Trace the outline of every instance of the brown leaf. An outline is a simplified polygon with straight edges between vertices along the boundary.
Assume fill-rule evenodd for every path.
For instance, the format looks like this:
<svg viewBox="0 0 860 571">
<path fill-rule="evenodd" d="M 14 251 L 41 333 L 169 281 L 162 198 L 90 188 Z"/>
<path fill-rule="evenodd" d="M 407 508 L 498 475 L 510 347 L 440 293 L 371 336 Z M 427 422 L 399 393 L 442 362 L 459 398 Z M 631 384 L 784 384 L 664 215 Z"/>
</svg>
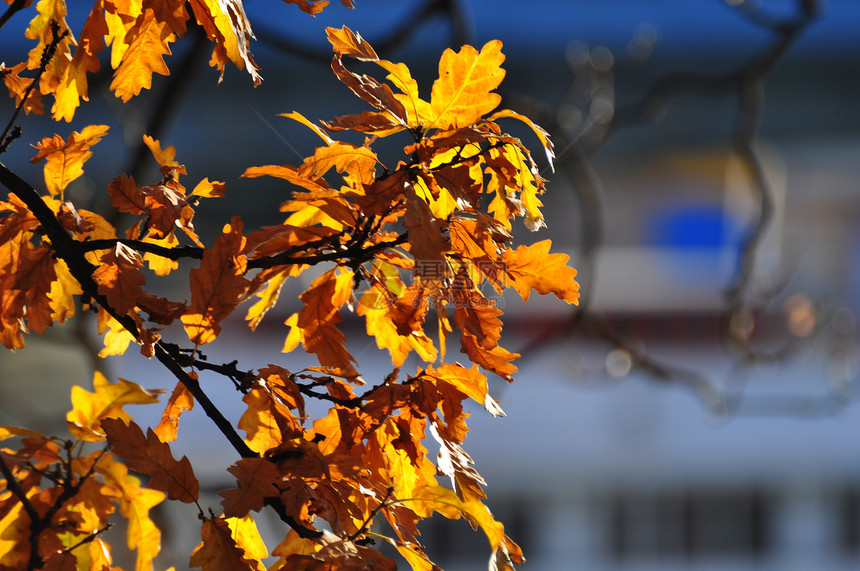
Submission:
<svg viewBox="0 0 860 571">
<path fill-rule="evenodd" d="M 242 253 L 246 241 L 242 233 L 243 225 L 239 217 L 234 217 L 230 224 L 226 225 L 222 234 L 218 236 L 212 249 L 205 250 L 199 268 L 191 270 L 190 275 L 192 300 L 187 313 L 181 318 L 190 339 L 197 346 L 213 341 L 221 332 L 220 322 L 230 314 L 241 300 L 250 283 L 244 276 L 248 260 Z"/>
<path fill-rule="evenodd" d="M 169 499 L 189 503 L 196 502 L 199 496 L 199 485 L 187 456 L 177 462 L 172 455 L 168 444 L 160 441 L 152 429 L 148 429 L 146 438 L 138 425 L 132 421 L 127 425 L 120 419 L 105 418 L 101 422 L 101 427 L 113 448 L 113 452 L 124 459 L 129 468 L 150 477 L 149 486 L 167 493 Z"/>
<path fill-rule="evenodd" d="M 261 458 L 246 458 L 238 461 L 227 470 L 235 476 L 238 488 L 224 490 L 218 493 L 224 498 L 221 503 L 224 510 L 224 514 L 229 517 L 241 517 L 252 511 L 260 511 L 268 497 L 278 497 L 279 491 L 276 484 L 280 481 L 281 477 L 278 470 L 274 464 L 268 460 Z"/>
</svg>

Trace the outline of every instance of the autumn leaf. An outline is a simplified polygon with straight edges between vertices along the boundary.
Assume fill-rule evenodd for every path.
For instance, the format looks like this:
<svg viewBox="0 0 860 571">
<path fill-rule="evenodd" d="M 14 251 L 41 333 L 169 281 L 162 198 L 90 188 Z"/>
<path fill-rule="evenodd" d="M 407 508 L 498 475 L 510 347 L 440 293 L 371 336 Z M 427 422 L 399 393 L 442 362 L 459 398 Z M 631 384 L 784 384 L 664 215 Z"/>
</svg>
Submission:
<svg viewBox="0 0 860 571">
<path fill-rule="evenodd" d="M 198 346 L 213 341 L 221 331 L 220 322 L 232 312 L 249 286 L 249 282 L 244 276 L 248 260 L 242 253 L 246 241 L 242 233 L 243 225 L 239 217 L 234 217 L 230 224 L 226 225 L 221 235 L 216 238 L 213 248 L 205 250 L 199 268 L 192 270 L 190 275 L 192 299 L 187 312 L 181 318 L 190 340 Z"/>
<path fill-rule="evenodd" d="M 480 526 L 486 535 L 493 553 L 505 541 L 504 526 L 494 519 L 493 515 L 483 503 L 477 500 L 464 501 L 459 499 L 453 491 L 443 486 L 433 485 L 416 489 L 412 496 L 408 498 L 398 498 L 398 500 L 422 517 L 430 517 L 434 511 L 450 519 L 458 519 L 464 516 L 474 528 Z"/>
<path fill-rule="evenodd" d="M 200 567 L 205 571 L 220 571 L 228 569 L 232 571 L 257 571 L 259 561 L 248 559 L 245 550 L 237 546 L 237 542 L 233 539 L 232 532 L 227 522 L 221 518 L 204 518 L 201 530 L 202 543 L 197 546 L 191 555 L 190 567 Z"/>
<path fill-rule="evenodd" d="M 354 373 L 354 358 L 349 354 L 344 345 L 346 338 L 335 326 L 343 320 L 338 311 L 348 300 L 352 292 L 352 272 L 347 270 L 336 271 L 332 269 L 316 279 L 300 297 L 305 307 L 287 321 L 292 330 L 285 343 L 284 353 L 294 349 L 300 341 L 304 345 L 305 351 L 317 354 L 320 365 L 338 368 Z"/>
<path fill-rule="evenodd" d="M 569 255 L 557 253 L 550 255 L 551 240 L 546 240 L 527 246 L 520 246 L 515 250 L 507 249 L 502 255 L 504 270 L 510 280 L 505 284 L 515 289 L 524 301 L 528 301 L 531 289 L 542 295 L 550 293 L 571 304 L 577 304 L 579 297 L 579 285 L 575 280 L 576 270 L 566 265 L 569 259 Z"/>
<path fill-rule="evenodd" d="M 227 470 L 236 477 L 237 488 L 223 490 L 219 493 L 223 498 L 222 505 L 226 516 L 243 516 L 252 511 L 260 511 L 264 505 L 266 498 L 279 496 L 279 491 L 276 484 L 281 478 L 277 467 L 267 459 L 259 458 L 247 458 L 239 460 Z"/>
<path fill-rule="evenodd" d="M 345 26 L 340 29 L 330 28 L 326 28 L 326 33 L 329 41 L 332 45 L 334 51 L 340 55 L 347 55 L 351 57 L 365 61 L 374 61 L 379 58 L 372 46 L 363 39 L 360 34 L 354 32 Z"/>
<path fill-rule="evenodd" d="M 505 117 L 514 118 L 529 126 L 541 142 L 543 147 L 550 167 L 554 170 L 554 162 L 555 156 L 554 147 L 547 131 L 535 123 L 529 118 L 519 113 L 507 109 L 503 109 L 486 118 L 489 121 L 496 121 L 496 119 Z"/>
<path fill-rule="evenodd" d="M 169 43 L 175 41 L 175 36 L 165 22 L 158 20 L 152 8 L 144 8 L 134 25 L 126 34 L 124 41 L 128 46 L 123 55 L 122 62 L 116 70 L 110 88 L 123 102 L 127 102 L 134 96 L 138 95 L 142 89 L 151 89 L 152 73 L 168 76 L 170 72 L 162 56 L 171 54 Z"/>
<path fill-rule="evenodd" d="M 226 190 L 226 184 L 218 181 L 211 181 L 207 178 L 205 178 L 195 186 L 191 193 L 192 196 L 196 196 L 208 198 L 214 198 L 223 197 Z"/>
<path fill-rule="evenodd" d="M 109 128 L 105 125 L 91 125 L 86 127 L 80 132 L 73 132 L 65 142 L 61 136 L 55 135 L 51 138 L 45 138 L 34 147 L 39 151 L 30 161 L 35 163 L 45 159 L 44 176 L 46 186 L 51 196 L 61 196 L 69 183 L 83 175 L 83 165 L 92 155 L 90 148 L 101 140 L 106 134 Z"/>
<path fill-rule="evenodd" d="M 254 37 L 251 27 L 241 2 L 225 2 L 221 0 L 192 0 L 190 3 L 197 21 L 204 29 L 208 37 L 217 41 L 210 60 L 210 65 L 217 68 L 221 73 L 219 81 L 223 78 L 226 66 L 229 62 L 233 62 L 239 69 L 244 68 L 252 78 L 255 86 L 259 85 L 262 79 L 258 72 L 258 65 L 254 62 L 250 49 L 250 40 Z"/>
<path fill-rule="evenodd" d="M 28 68 L 25 61 L 11 67 L 6 67 L 5 64 L 0 64 L 0 69 L 4 82 L 8 89 L 11 97 L 15 98 L 15 102 L 16 106 L 21 105 L 24 96 L 30 86 L 35 80 L 34 78 L 21 77 L 19 74 Z M 26 114 L 32 113 L 40 115 L 44 113 L 44 105 L 40 90 L 34 89 L 30 93 L 23 107 Z"/>
<path fill-rule="evenodd" d="M 484 348 L 476 337 L 468 333 L 464 332 L 461 336 L 461 352 L 465 353 L 473 362 L 478 364 L 485 370 L 495 373 L 509 382 L 513 382 L 512 373 L 517 372 L 517 367 L 511 362 L 520 356 L 518 353 L 512 353 L 497 345 L 490 349 Z"/>
<path fill-rule="evenodd" d="M 298 176 L 314 180 L 322 178 L 329 169 L 334 168 L 340 173 L 346 172 L 362 183 L 374 181 L 374 170 L 378 160 L 376 154 L 367 147 L 361 147 L 345 143 L 335 142 L 328 146 L 317 148 L 313 156 L 306 159 L 298 171 Z"/>
<path fill-rule="evenodd" d="M 120 378 L 117 383 L 112 383 L 100 372 L 96 370 L 93 381 L 94 391 L 91 393 L 78 386 L 72 387 L 71 395 L 73 408 L 67 415 L 68 428 L 74 437 L 89 442 L 103 441 L 105 436 L 101 426 L 101 421 L 108 418 L 114 418 L 128 421 L 132 418 L 122 408 L 129 404 L 150 404 L 158 402 L 155 394 L 130 381 Z"/>
<path fill-rule="evenodd" d="M 332 571 L 336 570 L 355 571 L 370 569 L 381 571 L 395 571 L 397 567 L 396 563 L 375 550 L 340 538 L 326 530 L 318 541 L 323 546 L 320 550 L 312 554 L 306 555 L 295 554 L 288 557 L 286 561 L 288 569 L 295 571 Z"/>
<path fill-rule="evenodd" d="M 443 54 L 439 64 L 439 78 L 433 83 L 430 105 L 434 114 L 433 124 L 426 126 L 439 129 L 460 128 L 476 123 L 485 114 L 496 108 L 501 101 L 501 96 L 490 92 L 499 86 L 505 75 L 501 65 L 505 58 L 501 51 L 502 45 L 500 41 L 494 40 L 484 45 L 480 52 L 468 45 L 462 47 L 458 53 L 448 48 Z"/>
<path fill-rule="evenodd" d="M 181 382 L 178 381 L 169 399 L 161 420 L 154 430 L 155 433 L 162 442 L 167 442 L 175 440 L 177 436 L 178 426 L 180 416 L 184 411 L 193 409 L 194 403 L 193 396 L 186 386 Z"/>
<path fill-rule="evenodd" d="M 107 298 L 109 304 L 119 315 L 125 315 L 137 305 L 139 300 L 145 296 L 142 286 L 145 282 L 145 278 L 139 270 L 143 267 L 143 262 L 139 253 L 121 243 L 117 243 L 114 248 L 101 256 L 99 265 L 93 273 L 93 278 L 98 286 L 98 291 Z"/>
<path fill-rule="evenodd" d="M 109 197 L 111 204 L 121 212 L 137 215 L 144 214 L 146 210 L 145 194 L 135 184 L 133 177 L 122 174 L 109 183 L 108 188 Z"/>
<path fill-rule="evenodd" d="M 109 489 L 104 492 L 116 494 L 120 512 L 128 520 L 127 543 L 129 548 L 137 550 L 136 571 L 151 570 L 153 560 L 160 550 L 161 532 L 149 516 L 149 511 L 164 500 L 165 496 L 162 492 L 140 486 L 139 479 L 127 473 L 128 469 L 124 464 L 114 461 L 112 454 L 106 454 L 99 461 L 95 468 Z"/>
<path fill-rule="evenodd" d="M 129 468 L 150 477 L 149 486 L 167 493 L 169 499 L 190 503 L 196 502 L 199 494 L 199 484 L 194 474 L 189 459 L 184 456 L 179 462 L 173 458 L 168 444 L 160 441 L 153 431 L 149 428 L 145 438 L 139 426 L 131 421 L 127 426 L 124 421 L 119 419 L 105 418 L 100 425 L 113 449 L 113 452 L 125 460 Z"/>
<path fill-rule="evenodd" d="M 236 425 L 240 429 L 246 431 L 247 435 L 245 440 L 249 447 L 256 452 L 263 453 L 278 446 L 285 440 L 293 437 L 301 433 L 301 427 L 298 421 L 285 404 L 282 399 L 271 393 L 267 385 L 260 383 L 253 387 L 241 400 L 249 406 Z"/>
</svg>

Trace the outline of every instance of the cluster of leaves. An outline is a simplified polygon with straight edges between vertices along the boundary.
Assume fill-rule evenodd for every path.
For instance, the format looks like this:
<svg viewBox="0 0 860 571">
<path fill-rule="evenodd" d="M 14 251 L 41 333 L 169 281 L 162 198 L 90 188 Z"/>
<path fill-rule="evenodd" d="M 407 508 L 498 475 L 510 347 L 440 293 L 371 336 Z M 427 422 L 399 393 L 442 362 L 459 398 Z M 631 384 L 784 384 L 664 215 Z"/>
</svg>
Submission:
<svg viewBox="0 0 860 571">
<path fill-rule="evenodd" d="M 100 214 L 77 208 L 63 196 L 109 128 L 93 124 L 65 138 L 56 135 L 39 141 L 33 161 L 44 161 L 46 197 L 0 164 L 0 180 L 12 193 L 0 205 L 0 340 L 9 349 L 22 349 L 27 331 L 40 333 L 86 308 L 97 312 L 104 356 L 124 353 L 133 342 L 178 378 L 159 425 L 144 432 L 122 407 L 157 402 L 159 394 L 122 379 L 113 384 L 97 373 L 92 393 L 76 386 L 67 420 L 72 439 L 59 439 L 16 427 L 0 427 L 0 439 L 19 438 L 21 447 L 0 449 L 4 491 L 0 492 L 0 569 L 38 568 L 99 570 L 113 567 L 103 534 L 116 511 L 129 520 L 127 545 L 138 552 L 136 569 L 150 569 L 160 544 L 159 531 L 147 514 L 165 498 L 198 506 L 202 541 L 191 555 L 190 566 L 206 569 L 266 569 L 261 560 L 269 556 L 251 513 L 270 508 L 290 527 L 269 569 L 395 569 L 395 563 L 369 546 L 375 540 L 390 543 L 414 569 L 435 570 L 419 540 L 418 522 L 435 512 L 479 526 L 490 540 L 490 568 L 509 568 L 524 556 L 484 504 L 483 480 L 462 445 L 467 432 L 464 400 L 471 398 L 496 416 L 504 413 L 488 392 L 488 372 L 512 382 L 516 355 L 500 346 L 502 313 L 480 289 L 513 289 L 526 301 L 533 290 L 575 304 L 579 291 L 566 255 L 549 253 L 549 241 L 513 248 L 512 221 L 521 216 L 532 231 L 543 225 L 539 197 L 545 185 L 526 146 L 503 131 L 496 121 L 513 117 L 534 129 L 551 163 L 553 148 L 545 132 L 524 116 L 497 108 L 501 98 L 493 92 L 504 76 L 500 41 L 443 53 L 429 102 L 422 98 L 407 66 L 381 59 L 360 36 L 345 28 L 328 30 L 334 75 L 374 110 L 315 125 L 296 112 L 286 115 L 312 129 L 323 142 L 300 166 L 270 165 L 247 168 L 244 177 L 274 177 L 300 189 L 280 206 L 284 222 L 247 233 L 240 218 L 234 216 L 209 248 L 196 235 L 192 218 L 201 199 L 222 197 L 226 184 L 202 179 L 189 193 L 179 180 L 187 174 L 173 149 L 145 136 L 163 178 L 144 187 L 124 174 L 107 186 L 112 206 L 135 219 L 122 235 Z M 124 101 L 149 85 L 152 72 L 167 73 L 161 58 L 171 38 L 185 32 L 186 2 L 96 2 L 73 57 L 61 1 L 42 0 L 28 33 L 58 55 L 41 68 L 40 92 L 55 94 L 54 117 L 69 119 L 80 97 L 86 97 L 85 72 L 98 64 L 94 54 L 113 41 L 114 89 Z M 200 349 L 218 338 L 223 320 L 245 303 L 247 324 L 253 331 L 277 301 L 283 285 L 312 268 L 317 277 L 300 297 L 302 308 L 288 318 L 284 353 L 303 347 L 319 364 L 297 371 L 274 364 L 248 370 L 207 360 Z M 169 443 L 177 438 L 180 416 L 198 402 L 241 459 L 228 468 L 237 485 L 222 491 L 221 516 L 200 505 L 199 486 L 190 461 L 173 457 Z M 234 61 L 259 79 L 246 45 L 251 33 L 239 2 L 190 2 L 197 20 L 215 42 L 212 66 Z M 363 318 L 368 335 L 391 354 L 392 372 L 368 387 L 338 325 L 347 311 Z M 231 378 L 246 409 L 234 427 L 210 400 L 198 381 L 201 372 Z M 190 301 L 172 300 L 147 292 L 147 279 L 166 278 L 185 261 L 196 261 L 188 283 Z M 408 134 L 403 160 L 386 167 L 371 147 L 377 138 Z M 374 63 L 387 73 L 384 81 L 348 70 L 345 57 Z M 21 107 L 36 111 L 39 104 L 20 88 L 16 71 L 5 76 Z M 470 365 L 446 361 L 446 341 L 454 335 Z M 327 415 L 313 419 L 306 410 L 307 398 L 329 404 Z M 366 135 L 360 146 L 332 138 L 342 130 Z M 408 374 L 399 370 L 413 352 L 422 364 Z M 435 462 L 428 456 L 427 433 L 439 444 Z M 167 341 L 167 335 L 184 332 L 190 347 Z M 385 536 L 373 525 L 384 518 L 392 532 Z M 325 3 L 299 2 L 307 12 L 318 10 Z M 442 486 L 436 476 L 449 477 L 453 487 Z M 130 470 L 148 478 L 146 488 Z M 434 314 L 434 331 L 425 330 Z"/>
</svg>

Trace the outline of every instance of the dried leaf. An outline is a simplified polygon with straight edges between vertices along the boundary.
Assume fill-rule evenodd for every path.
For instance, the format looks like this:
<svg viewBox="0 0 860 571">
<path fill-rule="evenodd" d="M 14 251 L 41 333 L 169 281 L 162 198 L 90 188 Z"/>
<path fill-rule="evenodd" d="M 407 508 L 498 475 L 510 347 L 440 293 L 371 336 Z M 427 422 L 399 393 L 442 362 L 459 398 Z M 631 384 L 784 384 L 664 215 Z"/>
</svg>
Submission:
<svg viewBox="0 0 860 571">
<path fill-rule="evenodd" d="M 172 455 L 168 444 L 160 441 L 153 431 L 149 428 L 145 438 L 139 426 L 132 421 L 127 425 L 120 419 L 107 418 L 102 421 L 101 426 L 113 448 L 113 452 L 124 459 L 129 468 L 150 477 L 149 486 L 167 493 L 169 499 L 190 503 L 196 502 L 199 495 L 199 485 L 187 456 L 177 462 Z"/>
</svg>

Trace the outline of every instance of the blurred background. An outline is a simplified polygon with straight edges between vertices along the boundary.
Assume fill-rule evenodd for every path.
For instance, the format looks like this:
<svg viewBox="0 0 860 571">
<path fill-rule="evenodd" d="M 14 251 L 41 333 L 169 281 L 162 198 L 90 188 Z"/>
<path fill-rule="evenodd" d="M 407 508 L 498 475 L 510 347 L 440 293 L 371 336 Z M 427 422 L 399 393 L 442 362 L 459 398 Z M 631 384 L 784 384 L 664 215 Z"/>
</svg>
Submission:
<svg viewBox="0 0 860 571">
<path fill-rule="evenodd" d="M 278 223 L 273 209 L 291 190 L 273 181 L 238 179 L 248 165 L 297 164 L 317 144 L 305 127 L 276 115 L 297 110 L 313 121 L 366 110 L 331 74 L 324 27 L 347 25 L 366 38 L 383 58 L 406 63 L 428 94 L 444 48 L 502 39 L 506 55 L 503 105 L 532 117 L 552 133 L 558 161 L 551 172 L 531 132 L 514 132 L 533 148 L 548 183 L 544 212 L 548 227 L 533 235 L 522 228 L 518 240 L 552 239 L 554 250 L 569 253 L 583 289 L 581 305 L 572 309 L 555 299 L 500 299 L 506 313 L 503 346 L 522 355 L 515 384 L 491 381 L 506 418 L 474 409 L 465 446 L 488 482 L 489 506 L 526 553 L 525 570 L 608 569 L 850 569 L 860 566 L 860 348 L 856 322 L 860 296 L 860 6 L 856 0 L 533 0 L 358 1 L 354 12 L 333 4 L 314 19 L 283 3 L 248 0 L 246 6 L 257 40 L 252 49 L 265 81 L 255 90 L 242 70 L 228 69 L 222 85 L 207 64 L 210 48 L 193 27 L 168 61 L 173 75 L 154 79 L 153 90 L 123 106 L 107 91 L 109 72 L 92 79 L 91 101 L 68 126 L 32 116 L 21 120 L 24 132 L 2 161 L 39 188 L 42 165 L 30 165 L 31 143 L 56 132 L 64 136 L 90 123 L 108 123 L 112 130 L 70 192 L 81 208 L 106 208 L 106 184 L 121 171 L 151 183 L 160 178 L 140 139 L 145 132 L 174 147 L 188 171 L 187 186 L 204 177 L 227 182 L 227 198 L 200 206 L 196 226 L 209 239 L 237 211 L 249 226 Z M 24 352 L 0 354 L 0 422 L 62 432 L 70 385 L 91 386 L 94 326 L 85 319 L 41 337 L 29 336 Z M 309 362 L 303 356 L 279 354 L 287 328 L 281 322 L 297 308 L 296 297 L 311 281 L 288 287 L 255 336 L 236 314 L 209 354 L 251 370 L 273 362 L 295 370 Z M 233 484 L 225 468 L 235 460 L 200 410 L 185 414 L 175 451 L 189 456 L 217 508 L 217 490 Z M 448 570 L 483 569 L 489 554 L 485 538 L 466 524 L 434 518 L 422 528 L 431 559 Z M 200 539 L 195 515 L 171 506 L 161 513 L 166 534 L 164 566 Z M 138 355 L 107 361 L 109 378 L 124 377 L 150 388 L 173 389 L 173 377 Z M 348 319 L 343 327 L 366 380 L 390 373 L 388 356 L 363 338 L 363 323 Z M 24 11 L 2 29 L 0 52 L 8 65 L 21 61 L 30 45 L 21 38 L 31 13 Z M 230 385 L 216 378 L 206 388 L 232 419 L 243 412 Z M 158 406 L 133 410 L 141 425 L 159 422 Z M 275 520 L 262 522 L 264 535 L 278 541 L 285 532 Z M 184 283 L 156 286 L 181 297 Z M 392 165 L 403 141 L 390 143 Z"/>
</svg>

